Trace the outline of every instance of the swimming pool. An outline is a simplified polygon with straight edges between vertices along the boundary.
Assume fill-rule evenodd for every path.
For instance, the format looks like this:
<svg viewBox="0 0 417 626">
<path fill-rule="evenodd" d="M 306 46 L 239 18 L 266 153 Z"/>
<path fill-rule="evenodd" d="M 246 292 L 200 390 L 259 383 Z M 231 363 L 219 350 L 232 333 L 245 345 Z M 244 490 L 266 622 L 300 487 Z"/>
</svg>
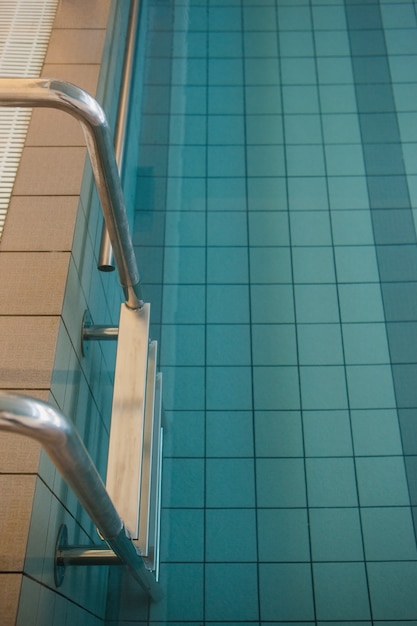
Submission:
<svg viewBox="0 0 417 626">
<path fill-rule="evenodd" d="M 244 0 L 164 2 L 151 0 L 143 4 L 143 100 L 136 109 L 141 130 L 134 236 L 146 296 L 152 303 L 154 335 L 160 338 L 166 420 L 161 551 L 161 581 L 166 598 L 148 611 L 120 605 L 108 618 L 163 624 L 236 624 L 405 621 L 417 619 L 415 511 L 416 499 L 416 348 L 416 235 L 414 216 L 416 201 L 416 14 L 413 2 L 356 2 L 352 0 Z"/>
</svg>

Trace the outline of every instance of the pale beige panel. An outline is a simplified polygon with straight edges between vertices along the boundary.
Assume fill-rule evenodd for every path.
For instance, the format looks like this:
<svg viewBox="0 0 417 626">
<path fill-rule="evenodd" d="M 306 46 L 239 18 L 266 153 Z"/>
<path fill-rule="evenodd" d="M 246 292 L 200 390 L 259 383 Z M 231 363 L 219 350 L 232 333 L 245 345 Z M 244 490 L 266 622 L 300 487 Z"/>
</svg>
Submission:
<svg viewBox="0 0 417 626">
<path fill-rule="evenodd" d="M 32 114 L 25 146 L 86 146 L 83 132 L 79 122 L 67 113 L 61 111 L 50 109 L 35 109 Z"/>
<path fill-rule="evenodd" d="M 35 489 L 36 475 L 16 475 L 2 474 L 0 478 L 0 500 L 2 504 L 0 508 L 0 571 L 18 572 L 23 570 L 26 547 L 31 515 L 33 498 Z"/>
<path fill-rule="evenodd" d="M 57 64 L 49 63 L 44 65 L 42 73 L 42 76 L 46 78 L 55 78 L 73 83 L 74 84 L 85 90 L 93 96 L 96 92 L 100 68 L 100 64 L 85 64 L 81 65 L 67 64 Z"/>
<path fill-rule="evenodd" d="M 81 148 L 28 147 L 24 149 L 13 192 L 14 195 L 25 195 L 29 196 L 38 195 L 78 195 L 80 191 L 86 153 L 86 149 Z"/>
<path fill-rule="evenodd" d="M 54 362 L 56 344 L 60 319 L 58 316 L 29 317 L 23 316 L 16 317 L 0 316 L 0 343 L 1 349 L 0 372 L 0 389 L 49 389 Z"/>
<path fill-rule="evenodd" d="M 10 204 L 2 237 L 0 241 L 0 252 L 13 251 L 70 251 L 72 246 L 76 218 L 79 202 L 78 196 L 17 196 L 13 197 Z"/>
<path fill-rule="evenodd" d="M 67 113 L 57 110 L 40 108 L 33 110 L 26 141 L 26 146 L 85 146 L 85 139 L 79 122 Z M 72 83 L 94 96 L 96 92 L 100 68 L 99 64 L 83 65 L 46 64 L 43 69 L 42 76 L 48 78 L 54 78 Z"/>
<path fill-rule="evenodd" d="M 0 596 L 1 618 L 1 622 L 2 626 L 15 626 L 22 578 L 22 574 L 0 574 Z"/>
<path fill-rule="evenodd" d="M 110 5 L 110 0 L 82 0 L 62 0 L 60 4 L 54 24 L 54 28 L 75 28 L 79 29 L 92 28 L 106 28 Z"/>
<path fill-rule="evenodd" d="M 88 29 L 84 30 L 76 29 L 61 29 L 53 30 L 51 36 L 48 51 L 45 59 L 45 63 L 87 63 L 89 64 L 100 63 L 103 49 L 106 32 L 104 28 L 102 29 Z"/>
<path fill-rule="evenodd" d="M 0 473 L 24 474 L 35 473 L 38 471 L 39 457 L 41 448 L 40 444 L 30 438 L 15 434 L 4 432 L 0 432 Z M 45 390 L 33 390 L 28 394 L 21 390 L 11 390 L 12 393 L 17 393 L 23 395 L 29 395 L 32 397 L 47 402 L 49 398 L 49 391 Z"/>
<path fill-rule="evenodd" d="M 0 256 L 0 315 L 57 315 L 61 314 L 70 257 L 70 252 L 3 252 Z"/>
</svg>

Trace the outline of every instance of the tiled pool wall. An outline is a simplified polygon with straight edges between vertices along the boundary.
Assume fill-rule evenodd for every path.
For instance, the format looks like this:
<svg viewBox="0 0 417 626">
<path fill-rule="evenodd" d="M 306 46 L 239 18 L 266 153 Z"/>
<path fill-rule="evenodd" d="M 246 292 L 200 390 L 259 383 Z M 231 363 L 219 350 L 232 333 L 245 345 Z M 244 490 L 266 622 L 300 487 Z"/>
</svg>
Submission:
<svg viewBox="0 0 417 626">
<path fill-rule="evenodd" d="M 407 1 L 277 0 L 148 1 L 143 95 L 135 235 L 146 298 L 151 300 L 155 336 L 160 336 L 166 424 L 163 488 L 161 578 L 166 598 L 146 611 L 125 604 L 109 623 L 201 624 L 332 623 L 388 624 L 417 621 L 416 480 L 416 403 L 417 256 L 414 212 L 417 205 L 417 84 L 417 27 L 415 3 Z"/>
<path fill-rule="evenodd" d="M 88 309 L 94 323 L 117 324 L 119 308 L 123 295 L 115 275 L 101 275 L 96 268 L 98 246 L 101 230 L 101 213 L 88 164 L 85 168 L 85 143 L 79 124 L 62 112 L 37 109 L 33 114 L 1 243 L 2 263 L 2 284 L 1 329 L 2 363 L 0 387 L 39 397 L 57 406 L 73 420 L 102 476 L 106 469 L 115 345 L 89 345 L 85 358 L 81 353 L 81 331 L 83 312 Z M 51 624 L 97 626 L 103 622 L 105 614 L 108 568 L 68 568 L 62 587 L 55 588 L 53 565 L 54 549 L 60 524 L 67 524 L 70 544 L 97 542 L 98 538 L 92 522 L 44 454 L 39 455 L 39 447 L 17 436 L 5 435 L 1 440 L 2 533 L 1 546 L 1 621 L 4 626 L 44 626 Z M 113 128 L 116 112 L 129 3 L 100 0 L 89 0 L 88 6 L 81 0 L 62 0 L 58 9 L 42 75 L 70 81 L 85 89 L 102 103 Z"/>
</svg>

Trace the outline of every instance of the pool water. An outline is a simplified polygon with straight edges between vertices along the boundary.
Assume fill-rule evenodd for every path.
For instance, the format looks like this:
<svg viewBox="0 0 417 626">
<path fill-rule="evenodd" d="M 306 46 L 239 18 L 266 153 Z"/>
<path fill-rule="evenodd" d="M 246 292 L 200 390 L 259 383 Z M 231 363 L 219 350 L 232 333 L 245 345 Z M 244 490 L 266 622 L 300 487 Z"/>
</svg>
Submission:
<svg viewBox="0 0 417 626">
<path fill-rule="evenodd" d="M 134 237 L 146 297 L 152 304 L 153 335 L 160 340 L 160 364 L 164 379 L 165 439 L 160 577 L 165 600 L 146 609 L 121 604 L 119 623 L 196 624 L 383 623 L 417 621 L 417 557 L 415 529 L 417 496 L 417 343 L 417 254 L 414 215 L 417 204 L 417 22 L 414 2 L 333 0 L 144 0 L 142 10 L 140 98 L 132 107 L 140 133 Z"/>
</svg>

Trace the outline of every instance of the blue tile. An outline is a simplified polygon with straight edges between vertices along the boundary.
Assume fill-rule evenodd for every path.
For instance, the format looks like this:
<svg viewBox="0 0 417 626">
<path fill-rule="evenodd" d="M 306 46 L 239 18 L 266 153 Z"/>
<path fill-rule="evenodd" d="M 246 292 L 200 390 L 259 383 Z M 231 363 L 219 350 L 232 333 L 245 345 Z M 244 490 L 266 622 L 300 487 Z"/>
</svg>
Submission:
<svg viewBox="0 0 417 626">
<path fill-rule="evenodd" d="M 161 516 L 161 540 L 160 553 L 162 562 L 202 562 L 204 559 L 204 546 L 203 542 L 204 516 L 203 510 L 195 509 L 162 509 Z"/>
<path fill-rule="evenodd" d="M 317 618 L 321 620 L 366 620 L 371 618 L 365 568 L 363 563 L 340 563 L 324 564 L 314 564 L 313 569 L 315 596 L 317 612 Z"/>
<path fill-rule="evenodd" d="M 241 11 L 240 7 L 229 6 L 215 6 L 210 8 L 208 25 L 209 27 L 209 31 L 240 31 L 241 17 Z"/>
<path fill-rule="evenodd" d="M 223 178 L 209 178 L 207 181 L 207 209 L 210 211 L 244 211 L 246 208 L 245 178 L 229 178 L 226 180 Z"/>
<path fill-rule="evenodd" d="M 351 411 L 352 428 L 355 453 L 360 456 L 385 455 L 398 455 L 402 454 L 402 448 L 397 411 L 395 409 L 377 410 L 366 410 L 366 411 L 355 410 Z"/>
<path fill-rule="evenodd" d="M 240 177 L 245 175 L 245 166 L 244 151 L 242 147 L 234 146 L 208 146 L 208 176 L 213 177 Z"/>
<path fill-rule="evenodd" d="M 256 58 L 245 58 L 245 85 L 258 85 L 262 86 L 269 85 L 278 85 L 280 82 L 279 61 L 275 58 L 264 58 L 260 59 Z"/>
<path fill-rule="evenodd" d="M 160 365 L 205 365 L 205 329 L 204 325 L 179 325 L 163 324 L 161 331 L 161 344 Z"/>
<path fill-rule="evenodd" d="M 164 461 L 164 476 L 169 476 L 169 480 L 165 479 L 162 483 L 162 507 L 168 507 L 201 508 L 204 504 L 204 464 L 203 460 L 182 458 L 176 459 L 170 459 L 166 458 Z"/>
<path fill-rule="evenodd" d="M 352 409 L 394 408 L 396 404 L 391 366 L 387 364 L 385 365 L 363 365 L 347 366 L 346 370 L 350 405 Z"/>
<path fill-rule="evenodd" d="M 207 392 L 206 404 L 208 410 L 250 410 L 252 407 L 252 395 L 251 372 L 250 367 L 242 366 L 217 367 L 211 366 L 206 368 L 206 394 Z"/>
<path fill-rule="evenodd" d="M 320 85 L 319 91 L 320 93 L 321 109 L 324 114 L 341 114 L 356 113 L 357 109 L 357 106 L 354 87 L 350 85 Z M 348 142 L 348 143 L 352 143 L 352 137 Z"/>
<path fill-rule="evenodd" d="M 360 143 L 361 139 L 358 119 L 356 115 L 348 113 L 341 115 L 337 115 L 327 114 L 323 115 L 323 131 L 324 139 L 327 144 L 337 144 Z"/>
<path fill-rule="evenodd" d="M 241 57 L 242 51 L 242 34 L 239 32 L 210 31 L 208 37 L 208 44 L 210 57 L 228 58 L 229 57 Z"/>
<path fill-rule="evenodd" d="M 306 456 L 310 456 L 314 457 L 321 456 L 352 456 L 352 438 L 350 426 L 349 413 L 345 411 L 328 410 L 330 411 L 304 411 L 303 416 L 305 447 Z"/>
<path fill-rule="evenodd" d="M 313 507 L 334 507 L 347 506 L 354 507 L 358 505 L 358 500 L 354 465 L 352 458 L 310 458 L 306 460 L 307 485 L 308 499 L 309 505 Z"/>
<path fill-rule="evenodd" d="M 194 115 L 190 116 L 180 115 L 170 115 L 169 132 L 169 139 L 171 144 L 202 145 L 206 145 L 206 118 L 201 115 Z M 168 133 L 166 133 L 163 138 L 165 143 Z"/>
<path fill-rule="evenodd" d="M 206 619 L 213 620 L 223 620 L 241 622 L 247 621 L 252 622 L 258 619 L 257 569 L 256 564 L 239 564 L 229 563 L 227 564 L 208 564 L 205 568 L 206 575 L 205 584 Z M 239 597 L 239 602 L 231 601 L 231 599 Z"/>
<path fill-rule="evenodd" d="M 290 247 L 252 247 L 249 249 L 250 255 L 250 277 L 252 283 L 292 283 L 292 277 Z"/>
<path fill-rule="evenodd" d="M 244 90 L 242 86 L 218 86 L 210 85 L 208 92 L 208 113 L 226 115 L 224 114 L 243 115 L 244 94 Z"/>
<path fill-rule="evenodd" d="M 350 49 L 349 40 L 346 32 L 336 30 L 324 31 L 315 31 L 315 44 L 317 56 L 321 57 L 350 56 Z"/>
<path fill-rule="evenodd" d="M 359 494 L 361 506 L 408 506 L 410 502 L 406 476 L 404 465 L 404 461 L 402 457 L 371 457 L 367 458 L 363 457 L 356 460 Z"/>
<path fill-rule="evenodd" d="M 168 620 L 172 622 L 176 620 L 180 622 L 194 620 L 198 622 L 203 620 L 203 564 L 187 563 L 165 563 L 160 569 L 160 584 L 162 588 L 166 590 L 163 602 L 150 603 L 150 620 L 158 622 Z"/>
<path fill-rule="evenodd" d="M 248 176 L 283 176 L 285 173 L 285 160 L 283 147 L 279 145 L 262 145 L 260 146 L 248 145 L 246 150 L 247 160 L 247 170 Z"/>
<path fill-rule="evenodd" d="M 208 117 L 208 144 L 214 144 L 225 145 L 240 144 L 244 144 L 244 129 L 243 116 L 236 115 L 232 116 L 216 115 L 217 116 L 212 115 Z"/>
<path fill-rule="evenodd" d="M 224 283 L 236 284 L 248 282 L 248 250 L 244 247 L 209 247 L 207 250 L 207 283 Z"/>
<path fill-rule="evenodd" d="M 322 142 L 320 119 L 319 115 L 312 114 L 310 115 L 303 115 L 285 115 L 285 138 L 287 144 L 321 144 Z"/>
<path fill-rule="evenodd" d="M 276 15 L 274 7 L 263 7 L 245 6 L 243 11 L 244 23 L 244 31 L 276 31 Z"/>
<path fill-rule="evenodd" d="M 344 347 L 346 360 L 346 364 L 364 364 L 377 363 L 381 364 L 390 362 L 385 324 L 364 324 L 357 323 L 353 324 L 343 324 Z"/>
<path fill-rule="evenodd" d="M 379 282 L 379 275 L 375 248 L 370 246 L 352 247 L 345 246 L 335 248 L 335 256 L 337 277 L 339 283 L 362 283 Z"/>
<path fill-rule="evenodd" d="M 341 313 L 342 322 L 380 322 L 384 321 L 384 315 L 382 303 L 381 290 L 379 285 L 370 283 L 371 284 L 343 284 L 339 286 L 339 293 Z"/>
<path fill-rule="evenodd" d="M 285 31 L 281 32 L 279 40 L 280 50 L 281 57 L 314 57 L 314 47 L 312 34 L 311 32 L 298 30 L 289 32 Z"/>
<path fill-rule="evenodd" d="M 294 323 L 293 287 L 289 285 L 252 285 L 250 290 L 251 292 L 251 311 L 253 323 Z"/>
<path fill-rule="evenodd" d="M 209 246 L 246 246 L 248 241 L 247 228 L 247 216 L 243 211 L 217 212 L 208 212 L 207 219 L 207 241 Z"/>
<path fill-rule="evenodd" d="M 255 409 L 260 410 L 277 410 L 300 409 L 299 386 L 298 374 L 296 366 L 271 366 L 267 367 L 255 366 L 253 370 L 254 402 Z"/>
<path fill-rule="evenodd" d="M 247 179 L 248 195 L 248 207 L 250 211 L 259 210 L 276 210 L 287 211 L 287 196 L 285 180 L 283 177 L 266 178 L 260 177 L 251 177 Z"/>
<path fill-rule="evenodd" d="M 303 441 L 300 411 L 255 411 L 255 431 L 256 457 L 301 457 L 303 454 Z"/>
<path fill-rule="evenodd" d="M 334 285 L 295 285 L 295 295 L 296 317 L 298 323 L 314 323 L 339 322 L 339 310 L 336 289 Z"/>
<path fill-rule="evenodd" d="M 346 28 L 346 19 L 343 5 L 339 6 L 329 6 L 328 4 L 324 6 L 313 6 L 312 12 L 313 18 L 313 22 L 315 30 L 328 30 L 332 31 L 338 29 L 344 31 Z"/>
<path fill-rule="evenodd" d="M 204 368 L 195 366 L 184 366 L 180 367 L 174 366 L 166 366 L 162 368 L 164 378 L 163 401 L 166 410 L 200 410 L 204 408 Z"/>
<path fill-rule="evenodd" d="M 252 334 L 252 352 L 254 365 L 297 365 L 297 355 L 295 329 L 294 325 L 286 324 L 280 324 L 276 325 L 270 324 L 265 324 L 259 325 L 255 324 L 251 326 Z"/>
<path fill-rule="evenodd" d="M 318 91 L 316 86 L 309 85 L 305 86 L 294 86 L 284 85 L 282 88 L 283 104 L 284 114 L 319 114 L 319 106 Z"/>
<path fill-rule="evenodd" d="M 261 116 L 257 115 L 248 115 L 245 117 L 246 131 L 246 138 L 247 144 L 278 144 L 283 142 L 282 116 L 278 115 L 265 115 Z"/>
<path fill-rule="evenodd" d="M 207 88 L 204 86 L 183 86 L 175 85 L 171 87 L 171 114 L 195 114 L 204 115 L 207 111 Z M 156 112 L 153 107 L 155 106 L 153 102 L 149 112 Z M 164 96 L 158 93 L 157 96 L 159 98 Z"/>
<path fill-rule="evenodd" d="M 299 177 L 306 176 L 320 176 L 324 175 L 325 168 L 323 151 L 322 146 L 308 145 L 297 146 L 295 145 L 286 145 L 286 160 L 288 176 L 295 176 Z"/>
<path fill-rule="evenodd" d="M 282 561 L 287 562 L 296 561 L 298 562 L 310 560 L 310 553 L 308 529 L 307 513 L 305 509 L 258 509 L 258 516 L 259 550 L 259 562 L 273 562 Z"/>
<path fill-rule="evenodd" d="M 387 561 L 416 560 L 417 555 L 417 551 L 412 518 L 410 508 L 406 507 L 390 507 L 376 508 L 363 508 L 361 513 L 363 529 L 365 550 L 366 558 L 371 561 L 380 560 Z"/>
<path fill-rule="evenodd" d="M 242 325 L 233 324 L 223 325 L 218 324 L 207 326 L 206 336 L 207 346 L 207 365 L 250 365 L 251 361 L 250 342 L 250 328 L 248 324 Z"/>
<path fill-rule="evenodd" d="M 277 57 L 277 40 L 276 33 L 264 31 L 259 32 L 253 31 L 244 31 L 244 51 L 246 57 Z"/>
<path fill-rule="evenodd" d="M 318 284 L 323 283 L 335 283 L 335 276 L 333 252 L 332 247 L 316 246 L 314 247 L 301 247 L 292 249 L 294 284 L 301 283 L 307 284 L 310 283 Z"/>
<path fill-rule="evenodd" d="M 327 246 L 332 244 L 330 225 L 330 219 L 328 211 L 292 211 L 290 215 L 291 243 L 295 246 Z"/>
<path fill-rule="evenodd" d="M 256 520 L 255 509 L 233 509 L 225 508 L 221 509 L 206 509 L 205 562 L 233 563 L 244 561 L 244 562 L 257 561 Z"/>
<path fill-rule="evenodd" d="M 325 180 L 321 177 L 292 177 L 288 179 L 289 207 L 291 211 L 300 210 L 307 210 L 322 211 L 328 209 L 328 203 L 327 190 Z"/>
<path fill-rule="evenodd" d="M 317 57 L 317 67 L 319 83 L 322 85 L 327 84 L 335 85 L 342 84 L 351 84 L 353 81 L 352 64 L 349 57 Z"/>
<path fill-rule="evenodd" d="M 364 175 L 365 173 L 362 148 L 356 145 L 338 145 L 329 145 L 325 147 L 326 157 L 327 171 L 330 176 L 351 176 Z"/>
<path fill-rule="evenodd" d="M 248 287 L 244 285 L 207 285 L 207 323 L 249 323 L 249 298 Z"/>
<path fill-rule="evenodd" d="M 356 209 L 362 209 L 369 208 L 369 202 L 366 177 L 358 176 L 331 176 L 328 180 L 330 204 L 331 210 Z"/>
<path fill-rule="evenodd" d="M 332 224 L 333 238 L 335 246 L 350 245 L 369 245 L 374 243 L 372 224 L 370 211 L 361 210 L 349 211 L 344 211 L 334 211 L 332 215 Z"/>
<path fill-rule="evenodd" d="M 302 459 L 294 459 L 282 458 L 278 459 L 262 458 L 256 461 L 257 506 L 261 508 L 306 507 L 306 490 L 304 470 L 304 463 Z"/>
<path fill-rule="evenodd" d="M 364 557 L 363 554 L 361 524 L 358 508 L 311 508 L 309 514 L 312 549 L 312 556 L 314 561 L 362 561 Z"/>
<path fill-rule="evenodd" d="M 205 248 L 201 247 L 165 247 L 164 252 L 164 283 L 167 284 L 204 284 L 206 277 Z M 147 266 L 144 264 L 143 268 L 146 272 Z M 147 282 L 163 282 L 162 281 L 149 281 Z"/>
<path fill-rule="evenodd" d="M 243 85 L 243 67 L 241 59 L 221 59 L 213 58 L 208 60 L 208 81 L 210 85 L 227 85 L 225 86 L 239 85 Z"/>
<path fill-rule="evenodd" d="M 270 114 L 279 114 L 281 111 L 281 91 L 279 86 L 271 85 L 273 86 L 245 86 L 245 94 L 246 114 Z"/>
<path fill-rule="evenodd" d="M 343 363 L 342 339 L 339 324 L 298 324 L 297 329 L 299 361 L 303 365 L 335 365 Z"/>
<path fill-rule="evenodd" d="M 311 23 L 310 12 L 307 6 L 292 7 L 290 6 L 278 6 L 278 19 L 279 29 L 283 31 L 305 30 L 309 31 L 311 28 Z"/>
<path fill-rule="evenodd" d="M 281 211 L 278 212 L 264 211 L 249 212 L 249 244 L 252 246 L 289 246 L 289 238 L 288 215 Z"/>
<path fill-rule="evenodd" d="M 205 290 L 203 286 L 187 285 L 166 285 L 164 288 L 163 311 L 163 323 L 204 323 L 205 319 Z"/>
<path fill-rule="evenodd" d="M 301 85 L 316 84 L 317 81 L 316 76 L 315 62 L 313 57 L 307 58 L 282 58 L 281 62 L 282 82 L 284 85 L 288 85 L 292 84 L 297 85 Z"/>
<path fill-rule="evenodd" d="M 190 411 L 166 411 L 164 417 L 165 424 L 164 435 L 164 457 L 204 457 L 204 413 L 201 411 L 192 410 Z"/>
<path fill-rule="evenodd" d="M 181 178 L 169 178 L 167 182 L 167 200 L 166 205 L 167 211 L 174 210 L 179 210 L 180 208 L 184 211 L 205 211 L 206 184 L 204 178 L 189 178 L 183 177 Z"/>
<path fill-rule="evenodd" d="M 206 506 L 209 508 L 249 508 L 254 507 L 255 501 L 255 480 L 254 459 L 248 459 L 231 458 L 215 459 L 210 458 L 206 460 Z"/>
<path fill-rule="evenodd" d="M 207 457 L 249 457 L 253 455 L 254 444 L 253 443 L 253 423 L 251 411 L 208 411 L 206 418 L 206 453 Z"/>
<path fill-rule="evenodd" d="M 309 564 L 292 564 L 260 564 L 259 568 L 260 584 L 260 595 L 261 619 L 266 622 L 283 621 L 289 621 L 314 620 L 314 612 L 312 592 L 311 570 Z"/>
<path fill-rule="evenodd" d="M 172 59 L 172 63 L 168 64 L 168 69 L 171 65 L 172 70 L 171 77 L 171 85 L 206 85 L 207 63 L 206 59 L 186 58 L 180 58 Z M 151 80 L 153 79 L 152 74 L 153 68 L 148 69 L 151 73 Z M 162 62 L 166 62 L 165 58 Z"/>
<path fill-rule="evenodd" d="M 417 563 L 413 562 L 391 562 L 383 563 L 369 563 L 367 564 L 371 601 L 374 619 L 385 620 L 414 620 L 417 613 L 417 596 L 415 592 L 417 581 Z"/>
<path fill-rule="evenodd" d="M 201 177 L 205 175 L 206 167 L 206 151 L 204 146 L 189 146 L 171 145 L 169 148 L 168 171 L 168 176 L 180 176 L 184 175 L 192 177 Z M 162 172 L 158 175 L 162 175 L 166 172 Z"/>
</svg>

